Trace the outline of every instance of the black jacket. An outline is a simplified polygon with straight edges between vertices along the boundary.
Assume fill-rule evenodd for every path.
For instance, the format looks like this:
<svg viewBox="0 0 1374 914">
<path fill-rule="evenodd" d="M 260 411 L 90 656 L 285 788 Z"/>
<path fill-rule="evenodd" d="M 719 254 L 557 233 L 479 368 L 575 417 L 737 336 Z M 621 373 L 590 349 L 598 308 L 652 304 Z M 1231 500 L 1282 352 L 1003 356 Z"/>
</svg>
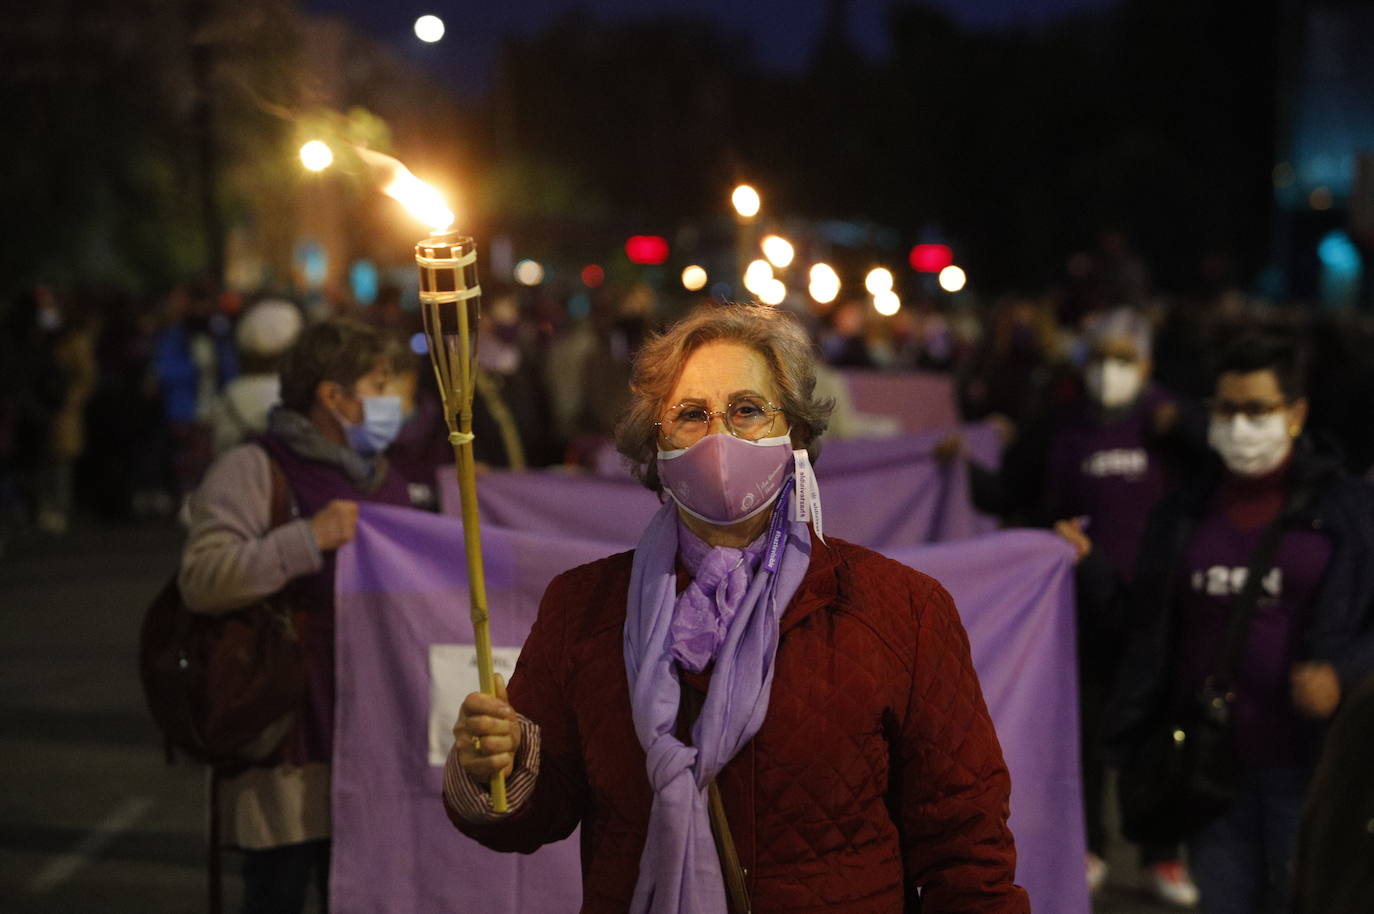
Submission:
<svg viewBox="0 0 1374 914">
<path fill-rule="evenodd" d="M 1322 530 L 1332 541 L 1332 553 L 1317 594 L 1312 618 L 1304 634 L 1303 653 L 1306 659 L 1330 662 L 1339 674 L 1343 694 L 1349 694 L 1374 667 L 1374 487 L 1344 475 L 1338 461 L 1316 454 L 1303 439 L 1295 447 L 1289 482 L 1287 528 Z M 1173 590 L 1185 549 L 1208 507 L 1223 470 L 1219 460 L 1210 458 L 1192 481 L 1162 500 L 1150 517 L 1131 589 L 1130 641 L 1109 710 L 1106 731 L 1109 751 L 1118 761 L 1129 754 L 1149 728 L 1168 709 L 1179 626 Z"/>
</svg>

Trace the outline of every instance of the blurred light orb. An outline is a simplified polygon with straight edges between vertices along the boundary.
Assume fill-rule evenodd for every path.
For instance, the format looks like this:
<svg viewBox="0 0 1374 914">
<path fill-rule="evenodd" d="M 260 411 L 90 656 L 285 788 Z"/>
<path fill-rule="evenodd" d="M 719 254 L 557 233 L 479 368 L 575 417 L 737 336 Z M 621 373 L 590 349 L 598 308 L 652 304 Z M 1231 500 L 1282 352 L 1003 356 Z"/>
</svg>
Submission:
<svg viewBox="0 0 1374 914">
<path fill-rule="evenodd" d="M 682 271 L 681 281 L 685 289 L 695 292 L 703 289 L 706 285 L 709 278 L 706 270 L 699 265 L 689 265 Z"/>
<path fill-rule="evenodd" d="M 771 279 L 763 283 L 761 290 L 756 293 L 760 301 L 769 305 L 779 305 L 785 300 L 787 292 L 786 286 L 781 280 Z"/>
<path fill-rule="evenodd" d="M 734 189 L 731 199 L 734 207 L 740 216 L 747 219 L 757 215 L 761 207 L 761 197 L 751 185 L 741 184 Z"/>
<path fill-rule="evenodd" d="M 423 332 L 418 332 L 413 334 L 409 341 L 409 348 L 414 354 L 422 356 L 427 355 L 429 350 L 427 338 Z"/>
<path fill-rule="evenodd" d="M 878 267 L 869 271 L 865 278 L 865 287 L 870 294 L 876 296 L 884 292 L 889 292 L 893 289 L 894 279 L 890 271 L 882 267 Z"/>
<path fill-rule="evenodd" d="M 1325 186 L 1320 186 L 1311 191 L 1308 202 L 1311 208 L 1315 210 L 1322 211 L 1330 209 L 1334 203 L 1332 192 Z"/>
<path fill-rule="evenodd" d="M 320 140 L 313 140 L 303 144 L 299 151 L 301 162 L 306 169 L 315 172 L 319 172 L 330 166 L 333 161 L 333 153 L 329 146 Z"/>
<path fill-rule="evenodd" d="M 442 39 L 445 33 L 445 23 L 436 15 L 423 15 L 416 19 L 414 26 L 414 32 L 417 38 L 427 43 L 435 43 Z"/>
<path fill-rule="evenodd" d="M 889 317 L 897 314 L 901 307 L 901 303 L 897 294 L 889 289 L 875 294 L 873 300 L 874 309 L 881 315 Z"/>
<path fill-rule="evenodd" d="M 605 271 L 599 264 L 590 264 L 585 266 L 581 271 L 580 276 L 582 283 L 588 288 L 595 288 L 599 287 L 604 283 L 605 277 Z"/>
<path fill-rule="evenodd" d="M 829 304 L 838 296 L 841 286 L 839 277 L 832 267 L 824 263 L 817 263 L 811 267 L 809 274 L 810 280 L 808 290 L 810 295 L 818 304 Z"/>
<path fill-rule="evenodd" d="M 938 276 L 938 281 L 942 289 L 947 292 L 954 293 L 960 291 L 965 287 L 967 279 L 965 271 L 958 266 L 950 265 L 941 270 Z"/>
<path fill-rule="evenodd" d="M 525 286 L 536 286 L 543 282 L 545 274 L 543 266 L 532 259 L 523 259 L 515 265 L 513 273 L 516 282 Z"/>
<path fill-rule="evenodd" d="M 759 296 L 764 285 L 774 279 L 772 267 L 766 260 L 759 259 L 751 262 L 746 269 L 743 278 L 743 284 L 748 291 Z"/>
<path fill-rule="evenodd" d="M 774 267 L 785 268 L 791 264 L 795 255 L 794 247 L 791 243 L 777 235 L 768 235 L 761 241 L 761 248 L 766 258 Z"/>
</svg>

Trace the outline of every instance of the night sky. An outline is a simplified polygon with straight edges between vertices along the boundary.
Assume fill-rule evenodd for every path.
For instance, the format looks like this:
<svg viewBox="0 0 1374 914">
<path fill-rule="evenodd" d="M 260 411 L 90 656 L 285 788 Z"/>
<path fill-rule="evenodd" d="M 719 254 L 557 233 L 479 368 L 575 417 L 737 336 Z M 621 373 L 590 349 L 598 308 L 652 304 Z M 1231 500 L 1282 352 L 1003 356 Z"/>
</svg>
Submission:
<svg viewBox="0 0 1374 914">
<path fill-rule="evenodd" d="M 732 31 L 749 36 L 758 59 L 771 68 L 796 69 L 803 65 L 818 36 L 825 17 L 826 0 L 583 0 L 515 0 L 508 2 L 485 0 L 407 0 L 386 4 L 368 0 L 303 0 L 302 5 L 307 12 L 343 14 L 379 39 L 385 40 L 455 84 L 464 93 L 484 93 L 502 38 L 536 32 L 570 9 L 585 9 L 604 20 L 625 20 L 665 13 L 687 13 L 713 18 Z M 972 28 L 1032 27 L 1073 12 L 1109 9 L 1116 0 L 928 0 L 927 5 L 942 9 L 960 24 Z M 885 52 L 883 18 L 893 0 L 850 0 L 850 36 L 867 56 L 879 60 Z M 430 47 L 415 39 L 411 28 L 416 17 L 428 13 L 443 17 L 449 29 L 443 41 Z"/>
</svg>

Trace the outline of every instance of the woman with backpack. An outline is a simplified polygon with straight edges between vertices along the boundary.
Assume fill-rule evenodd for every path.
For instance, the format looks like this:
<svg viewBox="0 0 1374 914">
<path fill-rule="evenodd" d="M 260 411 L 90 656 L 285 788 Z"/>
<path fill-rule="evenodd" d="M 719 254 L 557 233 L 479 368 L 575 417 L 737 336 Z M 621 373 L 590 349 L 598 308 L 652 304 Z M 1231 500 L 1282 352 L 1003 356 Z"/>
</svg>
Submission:
<svg viewBox="0 0 1374 914">
<path fill-rule="evenodd" d="M 308 327 L 287 354 L 281 368 L 281 404 L 270 415 L 265 433 L 226 452 L 216 461 L 188 502 L 190 532 L 177 581 L 186 607 L 200 613 L 227 613 L 281 593 L 296 613 L 305 681 L 304 694 L 286 734 L 268 734 L 265 760 L 226 775 L 216 790 L 225 843 L 244 850 L 244 912 L 297 912 L 303 909 L 308 886 L 314 881 L 322 901 L 327 898 L 330 821 L 330 763 L 333 739 L 335 550 L 354 537 L 359 501 L 408 506 L 407 484 L 390 470 L 382 453 L 398 432 L 402 420 L 400 398 L 386 394 L 392 360 L 389 344 L 378 332 L 355 321 L 331 320 Z M 291 519 L 275 524 L 273 503 L 289 495 Z"/>
</svg>

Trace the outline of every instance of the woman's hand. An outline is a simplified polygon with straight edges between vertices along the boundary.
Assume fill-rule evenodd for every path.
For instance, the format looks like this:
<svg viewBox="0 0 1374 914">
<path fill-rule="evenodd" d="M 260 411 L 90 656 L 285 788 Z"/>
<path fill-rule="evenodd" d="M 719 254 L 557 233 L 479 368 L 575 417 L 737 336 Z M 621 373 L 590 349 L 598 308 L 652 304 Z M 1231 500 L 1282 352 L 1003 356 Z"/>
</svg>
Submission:
<svg viewBox="0 0 1374 914">
<path fill-rule="evenodd" d="M 1339 705 L 1341 694 L 1339 677 L 1331 663 L 1309 662 L 1295 665 L 1290 675 L 1293 705 L 1302 713 L 1317 720 L 1331 717 Z"/>
<path fill-rule="evenodd" d="M 491 696 L 478 692 L 470 693 L 462 704 L 459 716 L 453 730 L 460 765 L 474 782 L 486 785 L 497 771 L 509 775 L 513 769 L 515 757 L 520 745 L 520 728 L 517 714 L 509 703 L 504 679 L 497 673 L 495 679 L 496 696 Z"/>
<path fill-rule="evenodd" d="M 359 513 L 357 501 L 335 499 L 331 501 L 309 520 L 317 544 L 321 552 L 333 551 L 349 541 L 355 536 Z"/>
</svg>

